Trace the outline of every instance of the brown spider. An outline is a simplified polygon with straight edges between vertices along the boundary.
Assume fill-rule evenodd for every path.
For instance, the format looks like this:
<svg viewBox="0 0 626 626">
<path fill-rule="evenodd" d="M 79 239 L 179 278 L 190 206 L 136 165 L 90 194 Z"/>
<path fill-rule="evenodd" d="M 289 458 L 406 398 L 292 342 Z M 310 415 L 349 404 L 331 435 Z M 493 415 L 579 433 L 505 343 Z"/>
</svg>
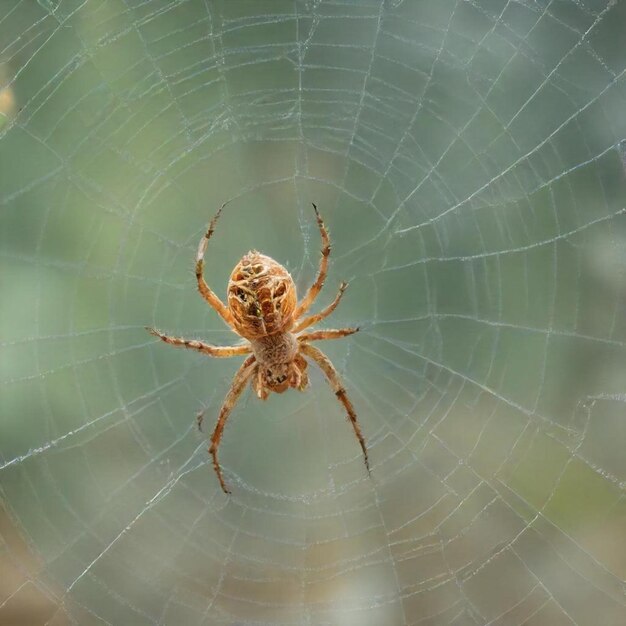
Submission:
<svg viewBox="0 0 626 626">
<path fill-rule="evenodd" d="M 229 493 L 217 457 L 217 452 L 227 419 L 249 380 L 259 399 L 265 400 L 271 392 L 282 393 L 290 387 L 303 391 L 308 386 L 307 365 L 305 355 L 314 360 L 326 376 L 338 399 L 344 406 L 363 452 L 366 468 L 370 472 L 367 448 L 353 407 L 333 365 L 324 353 L 310 344 L 311 341 L 340 338 L 357 332 L 359 328 L 347 328 L 336 330 L 320 330 L 304 333 L 300 332 L 324 319 L 335 310 L 347 286 L 343 281 L 334 300 L 319 313 L 304 317 L 321 290 L 327 274 L 330 245 L 329 236 L 315 204 L 313 204 L 323 243 L 322 253 L 317 278 L 298 305 L 295 284 L 289 272 L 272 258 L 253 250 L 244 255 L 232 272 L 228 285 L 228 307 L 224 305 L 217 295 L 210 289 L 203 276 L 205 250 L 225 203 L 212 220 L 198 247 L 195 270 L 199 292 L 231 328 L 248 342 L 234 346 L 213 346 L 200 341 L 168 336 L 153 328 L 146 327 L 149 332 L 169 344 L 193 349 L 212 357 L 227 357 L 249 354 L 235 375 L 228 393 L 221 408 L 208 451 L 212 455 L 213 465 L 223 491 Z M 196 417 L 201 430 L 203 412 Z"/>
</svg>

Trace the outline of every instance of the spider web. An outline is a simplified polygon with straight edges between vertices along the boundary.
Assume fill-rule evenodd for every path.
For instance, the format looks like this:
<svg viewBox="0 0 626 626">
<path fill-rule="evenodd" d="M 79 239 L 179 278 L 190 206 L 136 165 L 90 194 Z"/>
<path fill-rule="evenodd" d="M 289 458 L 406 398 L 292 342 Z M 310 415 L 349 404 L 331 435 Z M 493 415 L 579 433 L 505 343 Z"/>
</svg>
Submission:
<svg viewBox="0 0 626 626">
<path fill-rule="evenodd" d="M 0 507 L 0 624 L 302 624 L 605 625 L 626 623 L 625 384 L 626 157 L 625 4 L 622 0 L 353 2 L 91 0 L 5 0 L 0 7 L 0 236 L 2 241 Z M 262 250 L 290 268 L 301 294 L 314 277 L 321 245 L 310 203 L 318 203 L 334 242 L 330 274 L 316 310 L 331 301 L 342 278 L 351 281 L 343 302 L 323 327 L 362 326 L 359 335 L 321 345 L 341 372 L 369 445 L 373 476 L 367 477 L 359 447 L 339 404 L 318 371 L 308 392 L 274 396 L 264 403 L 244 395 L 229 421 L 220 454 L 232 497 L 220 491 L 193 415 L 204 407 L 209 430 L 240 360 L 213 360 L 158 344 L 143 330 L 146 325 L 224 345 L 234 337 L 196 293 L 192 268 L 195 249 L 208 220 L 223 201 L 230 200 L 207 252 L 207 278 L 221 296 L 234 263 L 250 248 Z"/>
</svg>

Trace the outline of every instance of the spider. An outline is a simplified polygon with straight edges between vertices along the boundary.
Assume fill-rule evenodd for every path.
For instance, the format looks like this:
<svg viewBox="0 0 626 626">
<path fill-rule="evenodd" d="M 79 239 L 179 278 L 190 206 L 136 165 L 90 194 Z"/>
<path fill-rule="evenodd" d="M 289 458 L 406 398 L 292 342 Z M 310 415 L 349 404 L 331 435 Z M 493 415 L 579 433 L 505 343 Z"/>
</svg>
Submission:
<svg viewBox="0 0 626 626">
<path fill-rule="evenodd" d="M 195 271 L 199 293 L 204 299 L 222 318 L 231 329 L 247 341 L 235 346 L 213 346 L 201 341 L 169 336 L 151 327 L 145 327 L 153 335 L 170 345 L 196 350 L 209 356 L 222 358 L 249 354 L 236 373 L 220 410 L 208 450 L 222 490 L 229 494 L 218 459 L 217 453 L 227 419 L 249 381 L 260 400 L 266 400 L 270 392 L 282 393 L 291 387 L 303 392 L 308 385 L 307 357 L 314 361 L 325 375 L 337 398 L 344 406 L 362 450 L 368 474 L 370 470 L 367 448 L 352 404 L 333 364 L 323 352 L 311 344 L 312 341 L 342 338 L 358 331 L 359 327 L 301 332 L 330 315 L 337 307 L 348 285 L 343 281 L 334 300 L 319 313 L 305 316 L 321 290 L 327 275 L 328 259 L 331 249 L 328 232 L 315 204 L 313 205 L 323 245 L 321 258 L 316 279 L 298 304 L 295 284 L 287 269 L 270 257 L 253 250 L 244 255 L 231 273 L 227 290 L 227 307 L 210 288 L 203 277 L 205 252 L 225 202 L 213 218 L 198 247 Z M 201 431 L 204 411 L 197 415 L 198 426 Z"/>
</svg>

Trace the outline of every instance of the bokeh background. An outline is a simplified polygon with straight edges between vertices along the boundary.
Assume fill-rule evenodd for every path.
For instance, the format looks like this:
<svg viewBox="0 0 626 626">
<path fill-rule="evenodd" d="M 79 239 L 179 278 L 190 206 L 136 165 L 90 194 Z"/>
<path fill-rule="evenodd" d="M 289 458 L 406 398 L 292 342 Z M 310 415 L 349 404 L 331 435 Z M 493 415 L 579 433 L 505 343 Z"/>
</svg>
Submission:
<svg viewBox="0 0 626 626">
<path fill-rule="evenodd" d="M 619 0 L 242 1 L 182 0 L 2 0 L 0 18 L 0 624 L 99 625 L 245 624 L 610 625 L 626 624 L 626 583 L 626 174 L 626 3 Z M 342 279 L 351 281 L 343 303 L 324 326 L 361 325 L 360 334 L 323 345 L 344 378 L 370 448 L 371 479 L 343 410 L 318 372 L 306 394 L 291 392 L 261 403 L 248 393 L 233 412 L 220 456 L 233 494 L 220 491 L 193 416 L 204 407 L 209 431 L 240 359 L 214 360 L 161 345 L 144 331 L 145 324 L 224 345 L 235 337 L 195 293 L 193 254 L 208 220 L 225 200 L 230 200 L 207 254 L 207 278 L 222 297 L 230 270 L 245 251 L 259 248 L 290 268 L 301 293 L 314 277 L 321 246 L 310 203 L 317 202 L 332 233 L 333 253 L 330 275 L 318 306 L 329 303 Z"/>
</svg>

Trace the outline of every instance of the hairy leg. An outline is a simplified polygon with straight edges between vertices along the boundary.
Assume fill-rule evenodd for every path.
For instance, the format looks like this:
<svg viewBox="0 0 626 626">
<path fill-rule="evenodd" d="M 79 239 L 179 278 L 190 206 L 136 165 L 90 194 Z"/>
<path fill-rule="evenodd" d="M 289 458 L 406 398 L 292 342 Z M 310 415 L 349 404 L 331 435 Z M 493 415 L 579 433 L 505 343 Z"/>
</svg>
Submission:
<svg viewBox="0 0 626 626">
<path fill-rule="evenodd" d="M 199 244 L 197 254 L 195 272 L 197 280 L 199 292 L 208 304 L 215 309 L 228 325 L 232 327 L 232 315 L 226 306 L 214 292 L 210 288 L 206 282 L 203 275 L 204 267 L 204 256 L 208 242 L 214 231 L 216 223 L 220 215 L 222 210 L 227 203 L 224 203 L 210 222 L 208 229 Z"/>
<path fill-rule="evenodd" d="M 313 359 L 324 373 L 335 394 L 339 400 L 344 406 L 362 450 L 366 467 L 369 474 L 370 470 L 367 448 L 358 421 L 356 413 L 339 378 L 338 373 L 331 362 L 325 354 L 314 346 L 307 344 L 300 344 L 300 351 Z"/>
<path fill-rule="evenodd" d="M 315 211 L 317 221 L 320 231 L 323 245 L 322 252 L 322 257 L 320 261 L 317 278 L 313 284 L 309 289 L 300 303 L 297 307 L 294 313 L 294 319 L 296 320 L 304 314 L 310 307 L 319 293 L 323 285 L 327 275 L 328 265 L 328 259 L 331 249 L 329 236 L 323 221 L 314 202 L 313 207 Z"/>
<path fill-rule="evenodd" d="M 255 372 L 256 367 L 255 358 L 253 355 L 247 358 L 236 373 L 232 382 L 231 387 L 225 399 L 221 408 L 215 428 L 211 437 L 211 444 L 208 450 L 212 457 L 213 461 L 213 465 L 222 489 L 226 494 L 230 493 L 225 484 L 217 456 L 217 452 L 223 433 L 226 421 L 236 403 L 250 378 Z"/>
<path fill-rule="evenodd" d="M 296 333 L 324 319 L 334 311 L 338 305 L 348 285 L 346 282 L 342 282 L 340 286 L 339 291 L 334 300 L 324 309 L 320 312 L 302 319 L 296 326 L 292 332 Z"/>
<path fill-rule="evenodd" d="M 251 353 L 251 347 L 247 344 L 236 346 L 213 346 L 198 340 L 188 340 L 183 338 L 168 336 L 153 328 L 145 327 L 151 335 L 158 337 L 164 342 L 171 345 L 183 347 L 196 350 L 204 354 L 214 357 L 219 357 L 223 358 L 247 354 Z"/>
<path fill-rule="evenodd" d="M 359 328 L 354 328 L 332 329 L 314 331 L 302 334 L 297 337 L 298 342 L 306 342 L 330 339 L 338 339 L 358 332 Z"/>
</svg>

